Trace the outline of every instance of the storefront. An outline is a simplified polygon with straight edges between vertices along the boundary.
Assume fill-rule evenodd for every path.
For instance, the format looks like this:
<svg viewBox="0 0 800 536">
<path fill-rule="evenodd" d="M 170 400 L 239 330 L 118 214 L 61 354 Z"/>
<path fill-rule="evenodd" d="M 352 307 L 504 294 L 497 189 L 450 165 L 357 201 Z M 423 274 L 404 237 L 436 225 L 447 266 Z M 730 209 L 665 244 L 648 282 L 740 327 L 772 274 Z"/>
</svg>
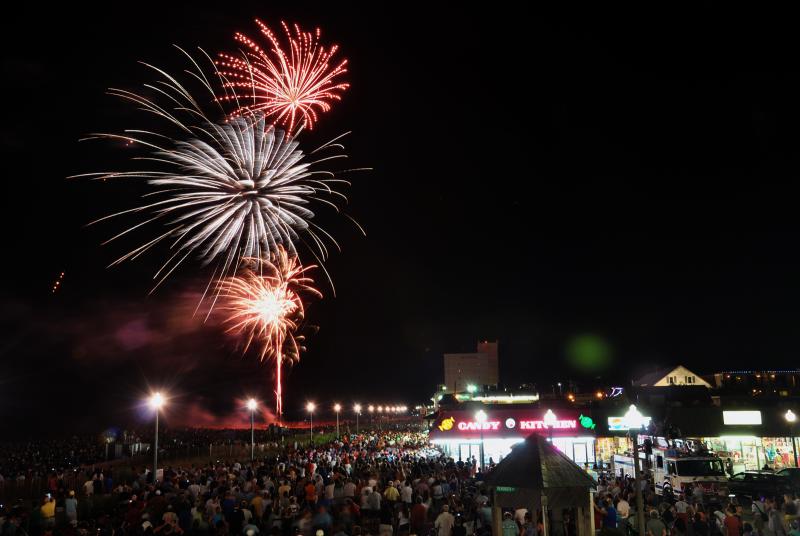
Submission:
<svg viewBox="0 0 800 536">
<path fill-rule="evenodd" d="M 562 452 L 581 466 L 595 463 L 595 425 L 590 416 L 570 408 L 516 408 L 487 406 L 473 410 L 459 409 L 441 411 L 441 415 L 435 420 L 430 432 L 430 440 L 455 460 L 479 459 L 481 443 L 484 449 L 484 462 L 498 462 L 511 451 L 512 446 L 534 433 L 544 435 Z"/>
<path fill-rule="evenodd" d="M 597 463 L 599 467 L 610 464 L 615 455 L 632 456 L 633 442 L 631 434 L 631 423 L 627 413 L 636 407 L 629 405 L 617 405 L 619 406 L 602 408 L 594 411 L 596 425 L 596 449 Z M 649 427 L 653 419 L 649 414 L 645 415 L 636 410 L 638 428 Z M 638 433 L 640 444 L 644 441 L 644 437 Z"/>
<path fill-rule="evenodd" d="M 757 410 L 722 410 L 721 415 L 722 425 L 719 437 L 703 437 L 702 439 L 709 451 L 726 460 L 730 457 L 734 473 L 749 470 L 768 468 L 774 470 L 795 466 L 794 453 L 791 437 L 779 435 L 790 431 L 782 420 L 780 412 L 768 412 Z"/>
<path fill-rule="evenodd" d="M 650 438 L 654 447 L 669 448 L 666 440 L 659 436 L 668 427 L 672 432 L 671 446 L 692 451 L 704 449 L 726 461 L 730 457 L 733 472 L 767 468 L 777 470 L 786 467 L 794 467 L 794 454 L 792 446 L 791 429 L 786 422 L 784 410 L 727 409 L 716 407 L 694 407 L 690 408 L 672 408 L 646 419 L 657 422 L 654 430 L 656 435 Z M 601 415 L 598 411 L 597 447 L 598 459 L 607 462 L 610 454 L 624 454 L 623 450 L 629 451 L 633 444 L 625 437 L 612 437 L 623 432 L 617 415 Z M 643 441 L 646 437 L 640 436 L 639 441 Z M 658 411 L 658 407 L 649 409 Z"/>
</svg>

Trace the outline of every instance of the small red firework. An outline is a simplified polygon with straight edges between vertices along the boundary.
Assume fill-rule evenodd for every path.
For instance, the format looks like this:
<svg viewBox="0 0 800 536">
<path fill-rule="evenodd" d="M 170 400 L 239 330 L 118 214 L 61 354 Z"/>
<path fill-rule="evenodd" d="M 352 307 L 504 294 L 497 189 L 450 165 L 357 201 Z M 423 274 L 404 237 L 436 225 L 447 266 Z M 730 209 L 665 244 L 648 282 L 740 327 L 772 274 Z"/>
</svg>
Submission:
<svg viewBox="0 0 800 536">
<path fill-rule="evenodd" d="M 305 314 L 302 295 L 310 294 L 321 298 L 321 294 L 313 285 L 313 280 L 305 274 L 316 266 L 303 267 L 296 256 L 292 256 L 280 246 L 277 252 L 268 260 L 249 258 L 242 260 L 245 266 L 238 275 L 219 280 L 220 295 L 223 300 L 221 310 L 227 315 L 224 322 L 229 325 L 227 332 L 243 337 L 245 353 L 254 344 L 260 344 L 260 360 L 274 359 L 276 368 L 276 414 L 280 420 L 282 413 L 282 387 L 281 372 L 284 361 L 296 362 L 300 358 L 302 336 L 296 335 Z"/>
<path fill-rule="evenodd" d="M 225 88 L 231 90 L 220 99 L 236 102 L 238 107 L 233 116 L 256 112 L 261 112 L 274 119 L 274 123 L 285 127 L 289 134 L 293 134 L 299 126 L 312 129 L 318 118 L 318 113 L 330 111 L 332 101 L 341 100 L 341 94 L 350 84 L 339 80 L 346 72 L 346 58 L 334 65 L 333 58 L 339 46 L 333 44 L 329 49 L 320 44 L 320 28 L 313 33 L 304 31 L 296 24 L 291 27 L 282 22 L 289 46 L 288 53 L 282 46 L 275 34 L 261 21 L 255 20 L 272 47 L 266 50 L 242 33 L 235 33 L 235 39 L 245 47 L 240 56 L 221 53 L 217 65 Z"/>
</svg>

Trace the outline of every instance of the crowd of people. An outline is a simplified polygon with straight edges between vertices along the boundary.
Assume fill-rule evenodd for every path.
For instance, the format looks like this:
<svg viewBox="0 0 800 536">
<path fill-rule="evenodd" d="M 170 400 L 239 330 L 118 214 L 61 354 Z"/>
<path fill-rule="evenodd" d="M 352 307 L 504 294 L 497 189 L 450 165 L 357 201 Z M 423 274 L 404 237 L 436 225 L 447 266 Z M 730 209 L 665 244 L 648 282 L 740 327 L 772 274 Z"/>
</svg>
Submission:
<svg viewBox="0 0 800 536">
<path fill-rule="evenodd" d="M 800 499 L 791 494 L 775 497 L 757 497 L 745 504 L 740 503 L 736 497 L 730 496 L 724 486 L 710 491 L 700 485 L 690 485 L 676 494 L 656 495 L 650 482 L 642 480 L 643 519 L 646 536 L 800 536 Z M 608 534 L 638 534 L 635 479 L 626 477 L 599 478 L 595 500 L 595 524 L 601 532 Z"/>
<path fill-rule="evenodd" d="M 0 442 L 0 486 L 11 481 L 29 481 L 33 479 L 48 479 L 54 477 L 64 480 L 66 474 L 79 468 L 99 464 L 118 457 L 115 446 L 120 446 L 120 456 L 127 457 L 147 452 L 153 440 L 153 428 L 149 426 L 124 430 L 110 430 L 96 436 L 73 436 L 65 440 L 31 440 L 23 442 Z M 250 431 L 245 429 L 211 429 L 203 428 L 171 427 L 161 431 L 159 450 L 161 456 L 180 455 L 208 451 L 209 447 L 228 445 L 242 445 L 250 442 Z M 261 444 L 291 438 L 294 431 L 276 427 L 256 430 L 256 440 Z M 331 430 L 318 427 L 317 432 L 325 433 Z M 105 438 L 109 439 L 110 453 L 105 442 Z"/>
<path fill-rule="evenodd" d="M 0 486 L 4 485 L 5 480 L 23 480 L 49 474 L 58 468 L 63 471 L 101 461 L 104 454 L 104 447 L 93 437 L 81 437 L 76 436 L 63 440 L 47 440 L 5 443 L 0 443 Z"/>
<path fill-rule="evenodd" d="M 154 483 L 151 467 L 107 466 L 82 470 L 84 481 L 77 489 L 68 489 L 56 473 L 49 491 L 37 505 L 17 503 L 3 507 L 0 534 L 7 536 L 62 534 L 80 536 L 89 534 L 146 536 L 194 534 L 199 535 L 346 536 L 389 534 L 403 535 L 436 533 L 440 536 L 465 536 L 469 533 L 491 534 L 491 511 L 486 494 L 476 483 L 481 480 L 476 461 L 459 462 L 445 458 L 428 444 L 426 434 L 406 430 L 352 435 L 311 448 L 289 443 L 255 460 L 221 461 L 160 468 Z"/>
<path fill-rule="evenodd" d="M 32 501 L 16 501 L 0 506 L 0 536 L 226 536 L 490 536 L 495 526 L 505 536 L 537 536 L 544 528 L 541 511 L 530 511 L 523 506 L 502 512 L 502 519 L 494 519 L 491 501 L 476 459 L 454 461 L 429 445 L 426 434 L 408 429 L 349 434 L 313 446 L 296 441 L 276 442 L 252 459 L 211 459 L 200 463 L 161 463 L 155 476 L 149 464 L 114 463 L 83 464 L 76 472 L 48 471 L 46 493 Z M 800 501 L 792 495 L 755 500 L 745 508 L 721 488 L 712 492 L 699 485 L 682 490 L 682 494 L 655 495 L 651 482 L 642 481 L 644 527 L 647 536 L 800 536 L 797 523 Z M 638 534 L 634 479 L 600 473 L 595 496 L 595 526 L 600 536 L 622 536 Z M 552 536 L 576 536 L 577 528 L 576 510 L 548 511 L 547 525 Z M 212 441 L 219 438 L 216 432 L 192 432 Z M 15 454 L 15 464 L 25 459 Z"/>
</svg>

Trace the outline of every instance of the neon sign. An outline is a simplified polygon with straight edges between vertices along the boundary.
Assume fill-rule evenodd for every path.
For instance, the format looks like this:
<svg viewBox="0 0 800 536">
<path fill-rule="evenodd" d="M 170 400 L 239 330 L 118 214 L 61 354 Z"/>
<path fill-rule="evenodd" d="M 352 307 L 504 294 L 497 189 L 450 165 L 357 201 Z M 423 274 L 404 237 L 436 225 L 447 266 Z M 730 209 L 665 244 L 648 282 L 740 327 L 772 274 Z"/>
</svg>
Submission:
<svg viewBox="0 0 800 536">
<path fill-rule="evenodd" d="M 474 421 L 462 421 L 457 424 L 457 428 L 462 431 L 467 430 L 499 430 L 500 421 L 488 421 L 481 423 Z"/>
<path fill-rule="evenodd" d="M 499 437 L 526 437 L 533 433 L 543 434 L 551 436 L 574 436 L 577 432 L 593 431 L 597 428 L 590 416 L 570 409 L 552 409 L 542 410 L 522 408 L 494 408 L 490 411 L 477 412 L 464 410 L 451 410 L 444 414 L 433 426 L 432 436 L 449 437 L 455 436 L 472 439 L 477 439 L 479 435 L 486 438 Z M 479 419 L 478 413 L 484 413 Z"/>
<path fill-rule="evenodd" d="M 572 429 L 577 428 L 577 420 L 555 420 L 549 423 L 542 420 L 535 420 L 523 421 L 525 420 L 519 422 L 520 428 L 524 430 L 529 429 L 529 430 L 540 429 Z"/>
</svg>

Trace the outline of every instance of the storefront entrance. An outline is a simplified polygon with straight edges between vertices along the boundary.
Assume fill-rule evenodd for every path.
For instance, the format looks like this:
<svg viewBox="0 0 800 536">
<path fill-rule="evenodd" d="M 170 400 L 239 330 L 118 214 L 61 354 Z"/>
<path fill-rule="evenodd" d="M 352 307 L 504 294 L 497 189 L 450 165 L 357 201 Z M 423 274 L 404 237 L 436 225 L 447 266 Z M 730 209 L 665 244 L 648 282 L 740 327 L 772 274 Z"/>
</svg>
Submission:
<svg viewBox="0 0 800 536">
<path fill-rule="evenodd" d="M 457 461 L 465 461 L 473 457 L 480 462 L 480 444 L 466 444 L 462 443 L 458 445 L 458 454 Z"/>
</svg>

